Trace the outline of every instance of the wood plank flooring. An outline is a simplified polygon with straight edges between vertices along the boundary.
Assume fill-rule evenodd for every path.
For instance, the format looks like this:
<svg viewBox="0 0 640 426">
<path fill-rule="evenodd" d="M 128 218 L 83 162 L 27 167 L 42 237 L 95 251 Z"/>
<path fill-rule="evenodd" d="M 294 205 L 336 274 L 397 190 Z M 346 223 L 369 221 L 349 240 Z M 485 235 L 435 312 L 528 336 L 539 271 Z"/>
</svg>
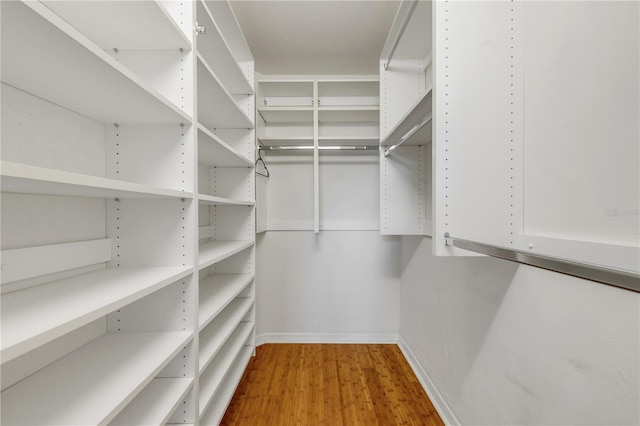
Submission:
<svg viewBox="0 0 640 426">
<path fill-rule="evenodd" d="M 252 358 L 221 424 L 237 426 L 316 425 L 346 426 L 405 425 L 436 426 L 444 425 L 397 345 L 337 344 L 266 344 L 258 347 L 256 356 Z"/>
</svg>

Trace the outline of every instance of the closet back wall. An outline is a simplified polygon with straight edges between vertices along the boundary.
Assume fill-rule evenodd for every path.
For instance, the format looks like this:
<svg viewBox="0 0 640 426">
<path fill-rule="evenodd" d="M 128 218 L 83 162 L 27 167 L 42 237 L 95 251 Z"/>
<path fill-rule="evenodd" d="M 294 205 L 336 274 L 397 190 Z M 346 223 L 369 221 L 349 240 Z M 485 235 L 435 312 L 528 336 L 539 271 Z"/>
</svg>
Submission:
<svg viewBox="0 0 640 426">
<path fill-rule="evenodd" d="M 320 234 L 313 233 L 313 187 L 312 154 L 269 154 L 265 157 L 271 177 L 266 181 L 267 232 L 257 236 L 257 269 L 256 287 L 257 343 L 286 342 L 396 342 L 399 324 L 400 237 L 380 236 L 379 231 L 379 168 L 377 154 L 321 154 L 319 171 L 320 187 Z"/>
</svg>

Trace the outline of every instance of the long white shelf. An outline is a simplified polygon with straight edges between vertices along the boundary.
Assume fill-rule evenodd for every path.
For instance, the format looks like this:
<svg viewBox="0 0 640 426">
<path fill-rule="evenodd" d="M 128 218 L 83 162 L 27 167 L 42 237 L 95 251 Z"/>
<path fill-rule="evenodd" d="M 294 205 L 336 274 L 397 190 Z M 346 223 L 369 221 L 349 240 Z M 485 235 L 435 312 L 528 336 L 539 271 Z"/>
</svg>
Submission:
<svg viewBox="0 0 640 426">
<path fill-rule="evenodd" d="M 229 405 L 247 366 L 253 354 L 253 346 L 248 346 L 241 349 L 234 363 L 230 368 L 226 378 L 219 388 L 216 394 L 217 403 L 210 407 L 200 418 L 200 424 L 205 425 L 216 425 L 220 423 Z"/>
<path fill-rule="evenodd" d="M 212 205 L 245 206 L 251 206 L 255 205 L 255 201 L 247 200 L 237 200 L 221 197 L 214 196 L 203 194 L 198 194 L 198 200 L 199 204 L 208 205 Z"/>
<path fill-rule="evenodd" d="M 2 336 L 0 357 L 4 363 L 37 347 L 141 298 L 190 274 L 193 269 L 184 267 L 148 267 L 146 268 L 109 268 L 74 276 L 18 291 L 3 294 L 1 299 L 2 315 Z"/>
<path fill-rule="evenodd" d="M 199 330 L 202 330 L 230 303 L 249 285 L 254 278 L 253 274 L 218 274 L 207 276 L 200 281 L 199 286 L 200 297 L 199 298 Z"/>
<path fill-rule="evenodd" d="M 325 123 L 364 123 L 362 122 L 373 123 L 379 122 L 379 107 L 321 107 L 318 111 L 318 120 L 320 124 Z"/>
<path fill-rule="evenodd" d="M 192 333 L 179 332 L 155 333 L 108 333 L 94 340 L 2 392 L 2 405 L 1 424 L 14 425 L 94 425 L 108 423 L 161 371 L 192 337 Z"/>
<path fill-rule="evenodd" d="M 302 136 L 300 137 L 267 137 L 259 138 L 260 143 L 261 143 L 265 146 L 303 146 L 301 145 L 313 146 L 314 140 L 313 136 Z"/>
<path fill-rule="evenodd" d="M 313 125 L 313 107 L 260 107 L 258 111 L 267 124 L 276 123 L 304 123 L 309 125 Z"/>
<path fill-rule="evenodd" d="M 351 146 L 374 145 L 378 145 L 380 139 L 376 137 L 347 136 L 346 136 L 319 136 L 319 146 Z"/>
<path fill-rule="evenodd" d="M 7 192 L 66 196 L 108 198 L 191 198 L 194 194 L 187 192 L 106 178 L 63 171 L 4 161 L 0 161 L 0 167 L 2 192 Z"/>
<path fill-rule="evenodd" d="M 45 0 L 43 3 L 82 33 L 86 35 L 95 43 L 105 50 L 116 48 L 120 50 L 162 50 L 179 49 L 190 50 L 192 44 L 161 2 L 155 0 L 134 2 L 128 1 L 71 1 Z"/>
<path fill-rule="evenodd" d="M 209 266 L 227 258 L 249 247 L 253 246 L 254 242 L 250 241 L 241 240 L 239 241 L 210 241 L 204 242 L 199 245 L 199 268 L 201 269 Z"/>
<path fill-rule="evenodd" d="M 219 167 L 219 166 L 230 167 L 253 167 L 253 161 L 241 154 L 200 123 L 198 123 L 198 162 L 208 166 Z"/>
<path fill-rule="evenodd" d="M 164 425 L 170 418 L 174 411 L 192 387 L 194 382 L 193 378 L 154 378 L 132 402 L 127 405 L 109 425 L 114 426 L 151 425 Z"/>
<path fill-rule="evenodd" d="M 432 111 L 432 89 L 429 87 L 425 94 L 416 102 L 389 133 L 381 139 L 380 146 L 389 146 L 394 145 L 405 135 L 417 125 L 421 123 Z M 431 142 L 431 137 L 429 136 L 427 141 Z M 424 139 L 425 134 L 422 134 L 422 141 Z M 431 128 L 431 126 L 424 126 L 426 127 Z"/>
<path fill-rule="evenodd" d="M 247 79 L 243 71 L 234 57 L 228 44 L 216 21 L 212 15 L 207 5 L 201 0 L 198 0 L 197 7 L 198 25 L 204 25 L 207 33 L 198 35 L 198 52 L 211 64 L 215 64 L 215 73 L 230 93 L 235 94 L 254 94 L 253 88 Z"/>
<path fill-rule="evenodd" d="M 254 324 L 250 322 L 244 322 L 239 324 L 236 329 L 216 356 L 209 366 L 200 376 L 200 392 L 199 397 L 200 417 L 203 414 L 212 402 L 219 388 L 232 369 L 234 362 L 242 352 L 242 349 L 252 332 Z"/>
<path fill-rule="evenodd" d="M 222 84 L 211 67 L 199 52 L 197 56 L 198 90 L 198 120 L 208 128 L 254 128 L 253 120 L 240 108 L 232 96 Z"/>
<path fill-rule="evenodd" d="M 206 327 L 200 333 L 199 370 L 200 374 L 205 370 L 218 352 L 242 320 L 249 312 L 254 303 L 252 298 L 236 298 Z"/>
<path fill-rule="evenodd" d="M 104 123 L 135 124 L 156 123 L 188 123 L 192 120 L 190 116 L 117 61 L 92 41 L 42 3 L 33 1 L 29 2 L 8 1 L 2 3 L 2 37 L 6 40 L 20 40 L 20 43 L 4 43 L 2 47 L 2 81 L 58 105 Z"/>
</svg>

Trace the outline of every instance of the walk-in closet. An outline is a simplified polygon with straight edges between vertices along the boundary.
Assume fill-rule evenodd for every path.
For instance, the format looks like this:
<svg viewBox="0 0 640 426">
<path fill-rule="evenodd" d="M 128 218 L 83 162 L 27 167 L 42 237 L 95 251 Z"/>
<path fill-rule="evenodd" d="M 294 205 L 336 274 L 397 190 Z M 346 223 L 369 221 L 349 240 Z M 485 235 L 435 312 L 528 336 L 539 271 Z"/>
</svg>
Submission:
<svg viewBox="0 0 640 426">
<path fill-rule="evenodd" d="M 640 1 L 266 0 L 4 0 L 0 2 L 1 59 L 0 418 L 1 425 L 449 425 L 640 425 Z"/>
</svg>

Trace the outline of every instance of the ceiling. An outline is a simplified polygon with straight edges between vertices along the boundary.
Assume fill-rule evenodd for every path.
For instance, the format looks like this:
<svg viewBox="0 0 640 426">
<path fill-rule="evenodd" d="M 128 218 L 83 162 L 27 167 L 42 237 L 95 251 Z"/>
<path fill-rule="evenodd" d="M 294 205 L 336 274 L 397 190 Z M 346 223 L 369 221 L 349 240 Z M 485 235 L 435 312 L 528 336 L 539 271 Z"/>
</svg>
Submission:
<svg viewBox="0 0 640 426">
<path fill-rule="evenodd" d="M 232 6 L 255 59 L 256 72 L 263 74 L 356 75 L 378 74 L 380 54 L 399 5 L 400 1 L 371 0 L 347 1 L 343 0 L 231 0 Z"/>
</svg>

